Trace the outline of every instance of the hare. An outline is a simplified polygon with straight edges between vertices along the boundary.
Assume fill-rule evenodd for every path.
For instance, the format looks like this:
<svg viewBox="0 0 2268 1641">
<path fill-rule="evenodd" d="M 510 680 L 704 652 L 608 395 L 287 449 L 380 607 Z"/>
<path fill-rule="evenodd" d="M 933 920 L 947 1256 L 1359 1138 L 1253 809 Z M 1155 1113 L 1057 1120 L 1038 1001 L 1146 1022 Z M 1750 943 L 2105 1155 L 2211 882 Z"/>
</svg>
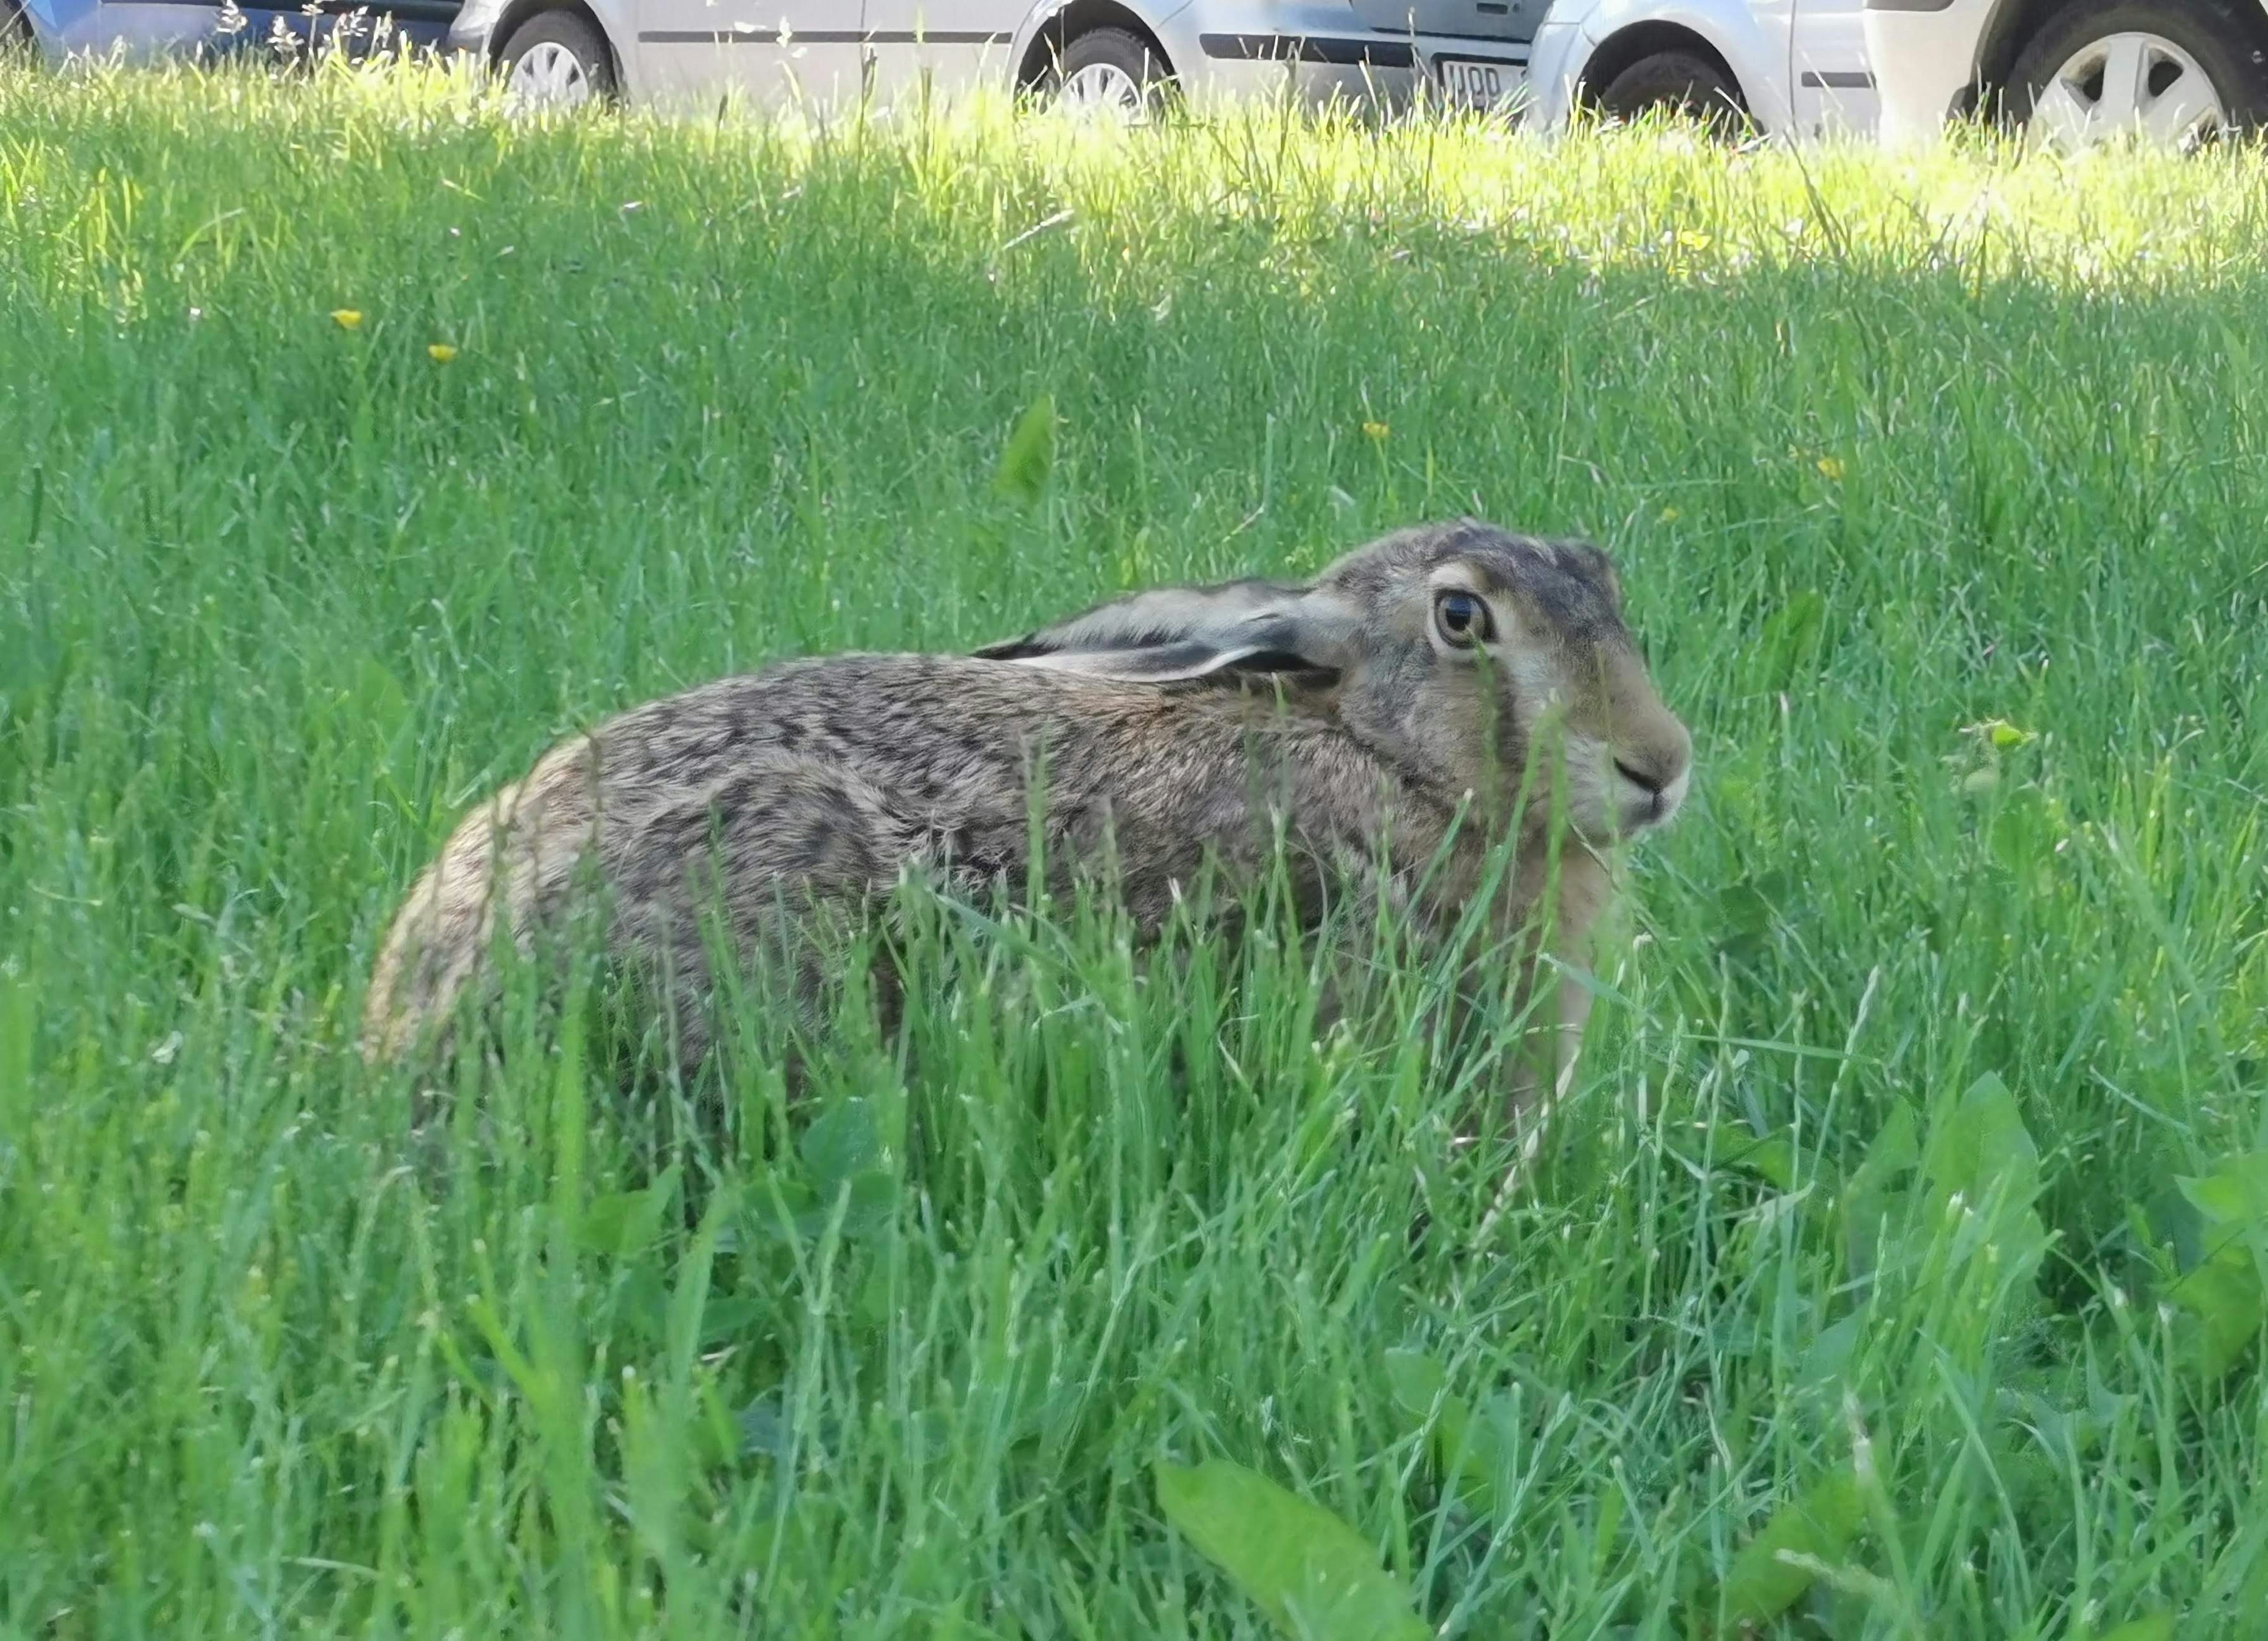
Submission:
<svg viewBox="0 0 2268 1641">
<path fill-rule="evenodd" d="M 489 960 L 498 925 L 522 946 L 566 912 L 588 868 L 604 883 L 609 950 L 659 965 L 689 997 L 711 979 L 703 914 L 719 909 L 735 943 L 752 954 L 804 919 L 872 905 L 909 869 L 969 889 L 1024 876 L 1036 822 L 1049 877 L 1107 866 L 1139 930 L 1156 933 L 1185 887 L 1210 863 L 1233 887 L 1278 858 L 1292 868 L 1304 918 L 1331 883 L 1386 885 L 1424 931 L 1455 924 L 1484 880 L 1497 884 L 1484 921 L 1520 966 L 1520 995 L 1540 1004 L 1551 972 L 1528 931 L 1548 924 L 1553 957 L 1575 959 L 1609 888 L 1599 850 L 1675 814 L 1687 790 L 1692 742 L 1653 688 L 1622 621 L 1620 584 L 1608 556 L 1587 543 L 1521 537 L 1471 519 L 1403 530 L 1344 556 L 1308 584 L 1256 580 L 1140 592 L 968 656 L 857 653 L 786 662 L 639 706 L 560 745 L 462 822 L 409 894 L 382 946 L 367 993 L 362 1052 L 376 1063 L 439 1032 Z M 1503 1102 L 1515 1122 L 1571 1062 L 1589 994 L 1560 986 L 1545 1051 L 1515 1069 Z M 697 1011 L 678 1010 L 682 1063 L 698 1062 L 707 1045 Z M 1491 874 L 1490 849 L 1510 839 L 1510 865 Z"/>
</svg>

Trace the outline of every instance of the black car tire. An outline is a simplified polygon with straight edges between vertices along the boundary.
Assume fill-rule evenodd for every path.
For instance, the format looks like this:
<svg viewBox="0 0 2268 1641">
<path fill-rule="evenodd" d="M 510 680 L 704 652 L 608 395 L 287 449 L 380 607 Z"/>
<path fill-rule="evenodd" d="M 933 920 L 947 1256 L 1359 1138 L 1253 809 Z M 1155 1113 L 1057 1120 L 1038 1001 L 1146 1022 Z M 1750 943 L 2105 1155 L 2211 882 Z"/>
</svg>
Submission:
<svg viewBox="0 0 2268 1641">
<path fill-rule="evenodd" d="M 35 54 L 35 44 L 27 11 L 18 0 L 0 0 L 0 60 L 22 59 L 28 60 Z"/>
<path fill-rule="evenodd" d="M 1127 30 L 1108 26 L 1091 29 L 1073 38 L 1049 66 L 1041 85 L 1045 99 L 1051 103 L 1061 98 L 1067 85 L 1086 70 L 1116 70 L 1138 92 L 1145 117 L 1154 118 L 1167 107 L 1177 85 L 1170 67 L 1145 40 Z"/>
<path fill-rule="evenodd" d="M 590 85 L 592 101 L 609 104 L 616 99 L 618 86 L 612 55 L 600 32 L 580 13 L 562 9 L 543 11 L 519 24 L 497 57 L 497 70 L 509 85 L 521 62 L 541 47 L 551 46 L 565 51 L 575 59 Z"/>
<path fill-rule="evenodd" d="M 1660 108 L 1697 121 L 1716 135 L 1731 136 L 1744 132 L 1749 121 L 1737 86 L 1718 65 L 1692 52 L 1672 49 L 1651 54 L 1621 70 L 1595 96 L 1595 108 L 1609 119 L 1630 121 L 1651 109 Z"/>
</svg>

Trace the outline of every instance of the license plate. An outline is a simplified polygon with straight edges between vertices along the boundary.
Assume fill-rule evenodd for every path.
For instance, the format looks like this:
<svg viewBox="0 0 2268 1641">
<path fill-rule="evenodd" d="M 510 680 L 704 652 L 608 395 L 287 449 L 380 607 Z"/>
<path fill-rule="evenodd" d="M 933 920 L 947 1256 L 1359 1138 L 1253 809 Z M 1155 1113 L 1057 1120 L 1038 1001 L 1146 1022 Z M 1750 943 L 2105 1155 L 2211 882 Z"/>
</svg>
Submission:
<svg viewBox="0 0 2268 1641">
<path fill-rule="evenodd" d="M 1499 61 L 1436 56 L 1432 61 L 1435 80 L 1445 101 L 1452 107 L 1471 111 L 1498 111 L 1507 109 L 1525 86 L 1524 65 Z"/>
</svg>

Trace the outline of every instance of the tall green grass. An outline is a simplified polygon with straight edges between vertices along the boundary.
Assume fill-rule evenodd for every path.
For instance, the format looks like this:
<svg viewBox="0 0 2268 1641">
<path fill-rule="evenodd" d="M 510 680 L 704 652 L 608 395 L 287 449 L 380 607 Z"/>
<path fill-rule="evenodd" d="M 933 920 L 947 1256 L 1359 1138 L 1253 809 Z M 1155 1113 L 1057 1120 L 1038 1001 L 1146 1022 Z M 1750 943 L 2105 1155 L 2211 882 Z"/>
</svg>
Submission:
<svg viewBox="0 0 2268 1641">
<path fill-rule="evenodd" d="M 1270 1619 L 1163 1510 L 1157 1465 L 1233 1460 L 1340 1516 L 1447 1636 L 2081 1637 L 2268 1634 L 2268 1398 L 2259 1359 L 2268 1071 L 2268 168 L 2250 151 L 2196 160 L 1720 152 L 1654 133 L 1546 143 L 1475 126 L 1311 127 L 1263 114 L 1111 140 L 990 108 L 836 125 L 510 121 L 460 83 L 330 67 L 306 80 L 0 71 L 0 1616 L 8 1635 L 1259 1637 Z M 1611 545 L 1664 692 L 1697 732 L 1692 811 L 1636 855 L 1580 1085 L 1528 1189 L 1492 1214 L 1492 1165 L 1451 1144 L 1457 1064 L 1391 1024 L 1319 1034 L 1308 956 L 1283 940 L 1137 954 L 1099 907 L 999 928 L 924 910 L 902 1041 L 846 1026 L 792 1115 L 757 1055 L 721 1141 L 619 1102 L 523 996 L 506 1073 L 470 1078 L 437 1174 L 413 1168 L 410 1082 L 360 1069 L 351 1025 L 380 920 L 456 814 L 558 735 L 622 704 L 777 656 L 845 647 L 965 648 L 1132 584 L 1314 565 L 1382 528 L 1461 510 Z M 1053 469 L 1032 499 L 993 483 L 1009 429 L 1044 394 L 1061 416 Z M 1389 958 L 1383 996 L 1418 997 L 1427 977 Z"/>
</svg>

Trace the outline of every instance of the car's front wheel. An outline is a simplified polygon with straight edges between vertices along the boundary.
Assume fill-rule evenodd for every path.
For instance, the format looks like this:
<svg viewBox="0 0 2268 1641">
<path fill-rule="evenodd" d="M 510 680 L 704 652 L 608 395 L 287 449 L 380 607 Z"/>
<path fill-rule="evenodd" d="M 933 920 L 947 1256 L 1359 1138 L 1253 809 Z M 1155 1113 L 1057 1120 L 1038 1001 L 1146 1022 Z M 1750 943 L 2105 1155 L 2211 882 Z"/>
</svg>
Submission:
<svg viewBox="0 0 2268 1641">
<path fill-rule="evenodd" d="M 1719 66 L 1695 52 L 1671 49 L 1654 52 L 1622 69 L 1597 92 L 1594 100 L 1598 112 L 1610 120 L 1630 121 L 1655 108 L 1697 121 L 1715 135 L 1732 135 L 1747 127 L 1748 117 L 1736 85 Z"/>
<path fill-rule="evenodd" d="M 612 99 L 617 89 L 611 55 L 597 28 L 578 13 L 562 10 L 543 11 L 519 25 L 497 57 L 509 99 L 527 108 L 563 109 Z"/>
<path fill-rule="evenodd" d="M 2247 14 L 2220 0 L 2091 0 L 2058 13 L 2027 43 L 2014 67 L 2009 111 L 2026 129 L 2066 150 L 2078 150 L 2122 135 L 2167 149 L 2190 150 L 2231 131 L 2254 129 L 2268 122 L 2268 37 L 2257 5 Z"/>
<path fill-rule="evenodd" d="M 33 53 L 35 44 L 27 11 L 17 0 L 0 0 L 0 60 L 18 57 L 28 59 Z"/>
<path fill-rule="evenodd" d="M 1148 43 L 1128 30 L 1098 26 L 1070 40 L 1051 68 L 1042 88 L 1048 103 L 1069 113 L 1130 125 L 1147 123 L 1163 110 L 1175 84 L 1170 68 Z"/>
</svg>

